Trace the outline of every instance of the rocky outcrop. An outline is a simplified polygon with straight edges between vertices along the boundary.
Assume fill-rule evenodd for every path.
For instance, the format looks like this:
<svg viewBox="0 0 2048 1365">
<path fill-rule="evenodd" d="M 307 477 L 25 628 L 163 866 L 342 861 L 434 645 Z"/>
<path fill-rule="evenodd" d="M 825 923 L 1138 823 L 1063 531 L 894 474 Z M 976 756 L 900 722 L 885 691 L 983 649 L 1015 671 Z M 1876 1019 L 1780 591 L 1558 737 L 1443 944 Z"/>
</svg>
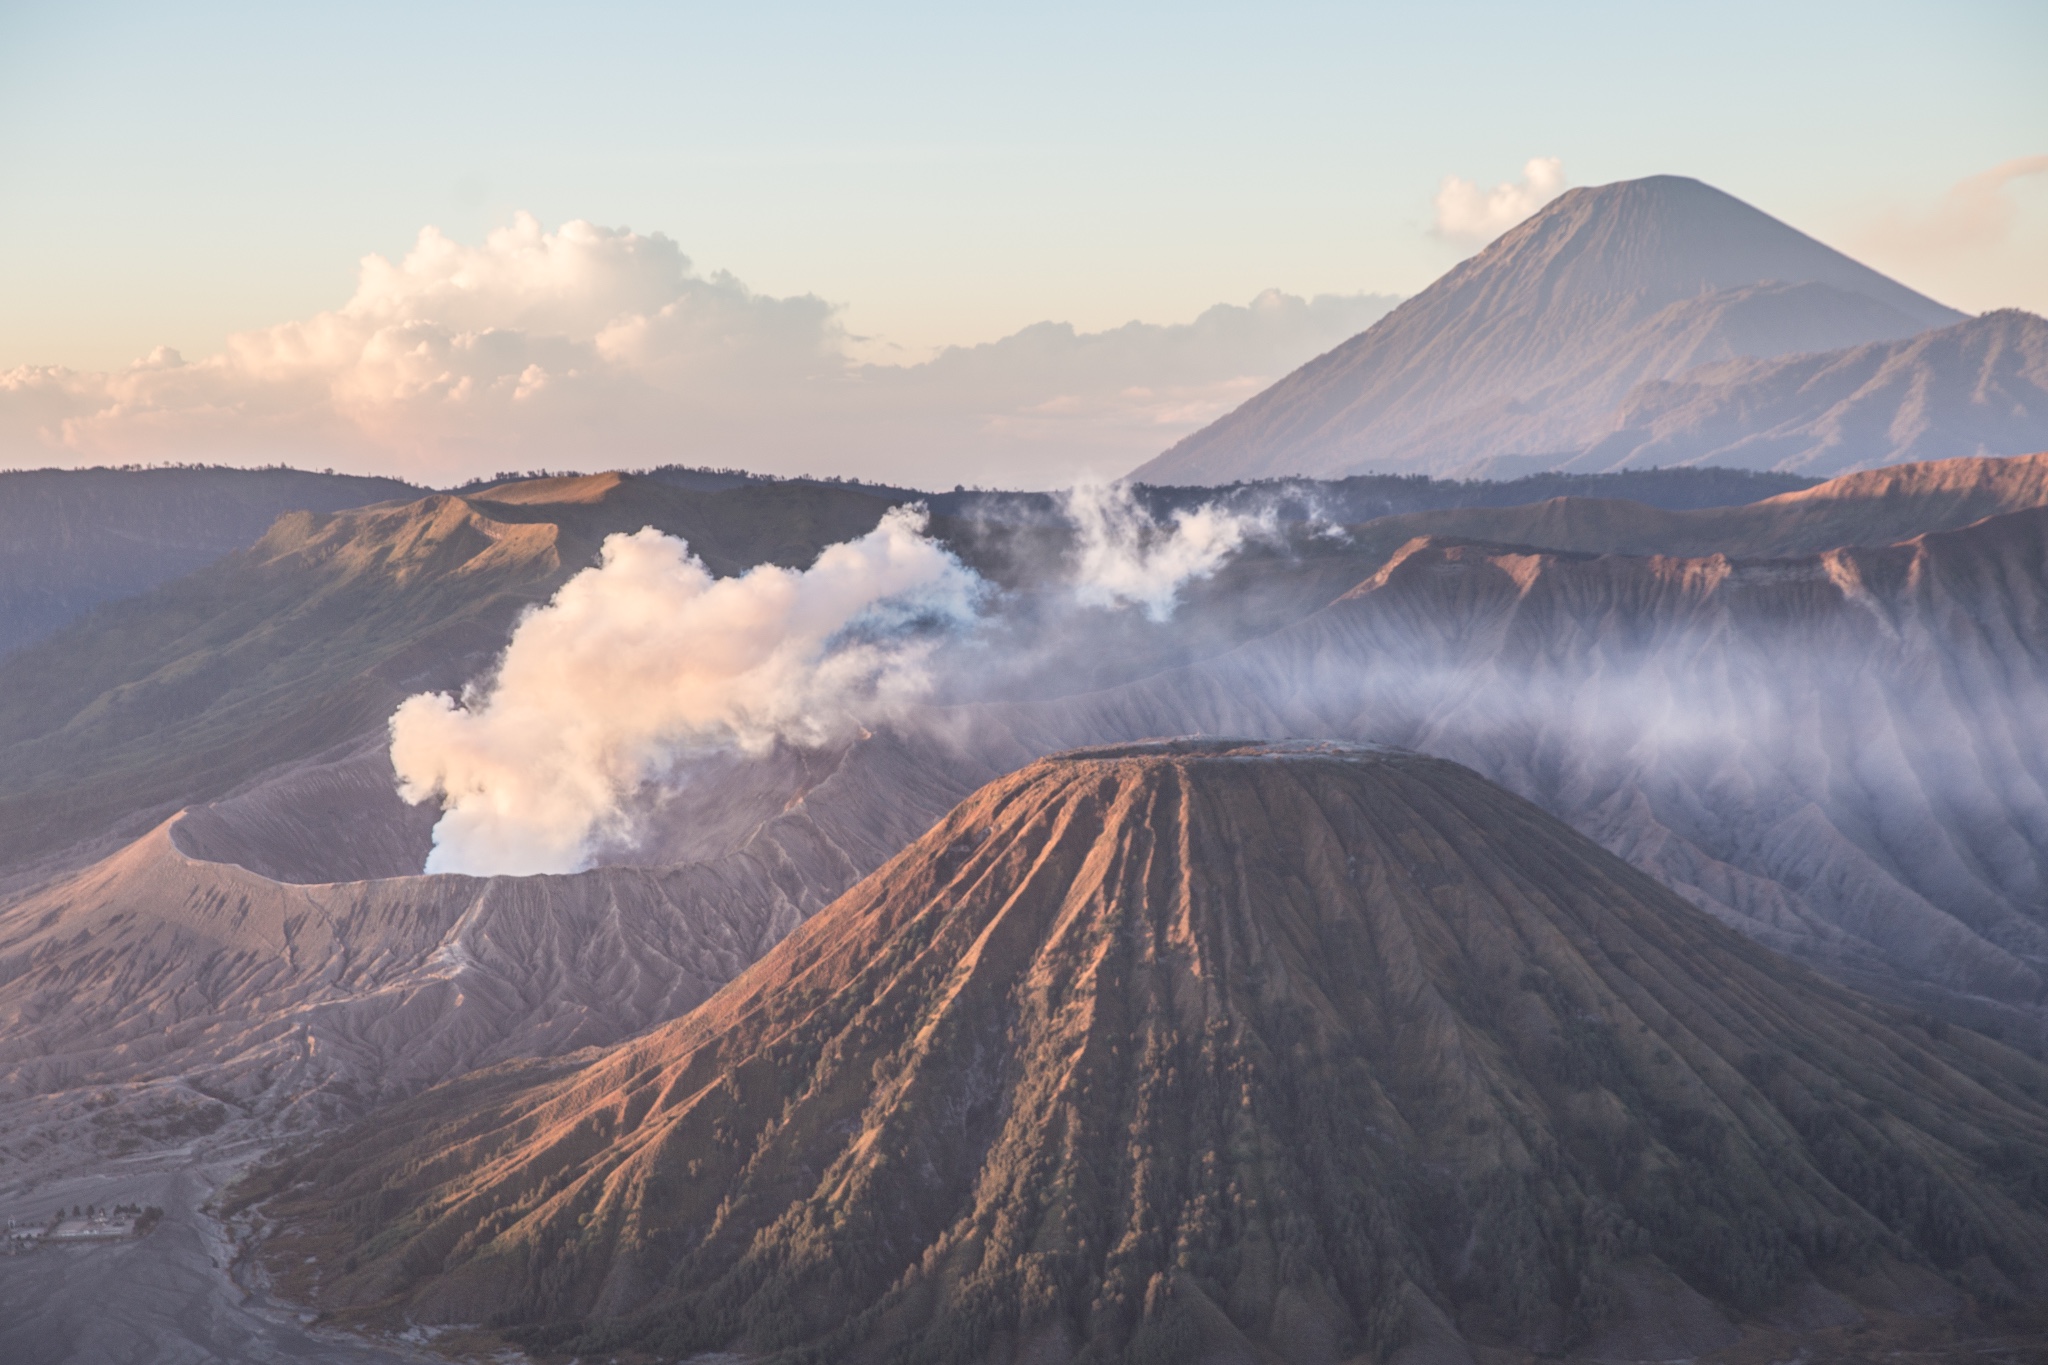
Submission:
<svg viewBox="0 0 2048 1365">
<path fill-rule="evenodd" d="M 1997 458 L 1976 457 L 1915 462 L 1844 475 L 1813 486 L 1738 505 L 1666 510 L 1619 498 L 1564 496 L 1518 506 L 1455 508 L 1385 517 L 1352 533 L 1392 551 L 1416 537 L 1487 542 L 1600 554 L 1694 557 L 1721 555 L 1745 558 L 1795 556 L 1849 546 L 1883 546 L 1930 532 L 1959 529 L 1988 517 L 2048 505 L 2048 453 Z"/>
</svg>

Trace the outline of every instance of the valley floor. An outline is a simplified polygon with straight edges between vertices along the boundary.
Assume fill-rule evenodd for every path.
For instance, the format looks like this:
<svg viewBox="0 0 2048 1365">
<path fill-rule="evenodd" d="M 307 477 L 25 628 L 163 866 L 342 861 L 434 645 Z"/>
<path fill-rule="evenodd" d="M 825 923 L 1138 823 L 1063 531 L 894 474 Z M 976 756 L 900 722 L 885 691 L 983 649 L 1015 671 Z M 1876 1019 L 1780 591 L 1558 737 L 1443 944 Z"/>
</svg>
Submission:
<svg viewBox="0 0 2048 1365">
<path fill-rule="evenodd" d="M 0 1255 L 0 1360 L 12 1365 L 267 1365 L 413 1365 L 435 1357 L 310 1329 L 293 1310 L 274 1304 L 252 1278 L 228 1229 L 203 1210 L 210 1197 L 257 1153 L 254 1144 L 238 1144 L 225 1150 L 168 1152 L 112 1161 L 30 1188 L 0 1188 L 0 1220 L 44 1221 L 61 1205 L 131 1203 L 160 1206 L 165 1217 L 142 1238 L 69 1247 L 47 1246 L 15 1256 Z"/>
</svg>

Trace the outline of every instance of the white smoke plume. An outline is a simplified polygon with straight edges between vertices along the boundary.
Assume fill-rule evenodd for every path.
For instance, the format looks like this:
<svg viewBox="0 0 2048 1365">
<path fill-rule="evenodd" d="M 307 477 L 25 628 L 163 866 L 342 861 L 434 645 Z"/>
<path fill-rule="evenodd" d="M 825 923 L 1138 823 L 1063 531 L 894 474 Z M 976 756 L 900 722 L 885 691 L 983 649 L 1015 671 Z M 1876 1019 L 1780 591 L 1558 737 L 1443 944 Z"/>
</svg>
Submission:
<svg viewBox="0 0 2048 1365">
<path fill-rule="evenodd" d="M 1540 156 L 1527 162 L 1520 182 L 1503 182 L 1487 192 L 1474 182 L 1454 176 L 1444 178 L 1435 200 L 1434 235 L 1450 240 L 1477 243 L 1490 242 L 1557 196 L 1566 186 L 1561 158 Z"/>
<path fill-rule="evenodd" d="M 1172 616 L 1184 585 L 1213 575 L 1251 539 L 1275 536 L 1278 520 L 1272 508 L 1255 515 L 1230 511 L 1213 502 L 1177 511 L 1162 525 L 1136 499 L 1127 483 L 1082 483 L 1060 495 L 1061 508 L 1076 528 L 1073 592 L 1082 605 L 1102 607 L 1137 605 L 1155 622 Z"/>
<path fill-rule="evenodd" d="M 934 626 L 956 627 L 973 620 L 985 584 L 926 534 L 923 509 L 897 507 L 866 537 L 826 548 L 807 571 L 764 564 L 736 577 L 716 579 L 682 541 L 651 529 L 606 539 L 600 565 L 580 573 L 517 626 L 492 682 L 457 699 L 444 693 L 413 695 L 391 719 L 391 754 L 406 800 L 443 800 L 428 871 L 528 874 L 575 871 L 589 863 L 595 843 L 627 834 L 626 800 L 690 752 L 728 748 L 760 753 L 781 740 L 812 745 L 830 742 L 899 713 L 927 691 Z"/>
</svg>

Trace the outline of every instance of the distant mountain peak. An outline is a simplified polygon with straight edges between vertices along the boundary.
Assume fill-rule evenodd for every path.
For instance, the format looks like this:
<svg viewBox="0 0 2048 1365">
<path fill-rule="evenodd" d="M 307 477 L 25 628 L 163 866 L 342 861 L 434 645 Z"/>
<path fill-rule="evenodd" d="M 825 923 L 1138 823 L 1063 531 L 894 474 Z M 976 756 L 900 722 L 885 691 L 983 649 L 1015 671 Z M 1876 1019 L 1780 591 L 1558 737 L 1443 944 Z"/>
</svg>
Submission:
<svg viewBox="0 0 2048 1365">
<path fill-rule="evenodd" d="M 1516 268 L 1529 256 L 1555 272 L 1560 285 L 1635 294 L 1668 303 L 1701 293 L 1760 284 L 1816 283 L 1871 298 L 1914 318 L 1923 328 L 1960 320 L 1963 315 L 1892 280 L 1730 194 L 1690 177 L 1662 175 L 1568 190 L 1466 263 L 1488 269 Z"/>
<path fill-rule="evenodd" d="M 1463 473 L 1504 457 L 1558 465 L 1607 434 L 1612 410 L 1637 384 L 1674 377 L 1704 363 L 1828 350 L 1902 338 L 1961 321 L 1965 316 L 1898 283 L 1719 189 L 1686 177 L 1658 176 L 1569 190 L 1361 334 L 1303 367 L 1134 472 L 1152 482 L 1195 483 L 1289 474 L 1340 475 L 1376 469 Z"/>
</svg>

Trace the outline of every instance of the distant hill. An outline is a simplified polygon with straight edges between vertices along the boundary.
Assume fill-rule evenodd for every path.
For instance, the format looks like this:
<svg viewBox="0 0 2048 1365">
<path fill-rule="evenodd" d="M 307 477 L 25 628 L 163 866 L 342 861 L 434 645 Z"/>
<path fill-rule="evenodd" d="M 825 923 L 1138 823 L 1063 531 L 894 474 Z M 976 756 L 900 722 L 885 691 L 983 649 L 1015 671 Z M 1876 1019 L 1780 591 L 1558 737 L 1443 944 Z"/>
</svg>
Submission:
<svg viewBox="0 0 2048 1365">
<path fill-rule="evenodd" d="M 1639 383 L 1674 378 L 1702 364 L 1826 351 L 1903 338 L 1963 321 L 1964 315 L 1916 293 L 1722 192 L 1688 178 L 1661 176 L 1569 191 L 1358 336 L 1310 363 L 1135 471 L 1133 478 L 1162 483 L 1209 483 L 1292 474 L 1328 477 L 1369 470 L 1457 473 L 1480 470 L 1553 468 L 1610 434 L 1612 412 Z"/>
<path fill-rule="evenodd" d="M 1816 486 L 1822 481 L 1792 474 L 1742 469 L 1681 467 L 1629 469 L 1603 473 L 1548 472 L 1503 479 L 1454 479 L 1415 475 L 1356 475 L 1340 479 L 1272 479 L 1213 486 L 1136 484 L 1133 494 L 1158 516 L 1212 502 L 1249 513 L 1273 506 L 1283 520 L 1295 518 L 1353 525 L 1388 516 L 1459 509 L 1525 507 L 1561 498 L 1624 500 L 1647 507 L 1671 511 L 1740 506 Z M 1045 495 L 1001 494 L 973 502 L 950 496 L 963 515 L 980 513 L 992 498 L 1018 500 Z"/>
<path fill-rule="evenodd" d="M 1754 468 L 1820 472 L 1964 455 L 2004 455 L 2048 447 L 2048 320 L 2017 310 L 2002 310 L 1905 340 L 1875 342 L 1848 349 L 1770 359 L 1734 360 L 1701 367 L 1674 379 L 1640 385 L 1623 401 L 1613 419 L 1615 429 L 1570 464 L 1588 470 L 1710 462 Z"/>
<path fill-rule="evenodd" d="M 1740 937 L 1543 812 L 1451 762 L 1342 745 L 1177 741 L 1063 753 L 987 786 L 690 1016 L 601 1053 L 484 1072 L 426 1094 L 260 1174 L 240 1197 L 267 1195 L 275 1282 L 344 1324 L 486 1324 L 536 1355 L 681 1359 L 734 1350 L 765 1365 L 813 1361 L 936 1362 L 1467 1361 L 1476 1346 L 1597 1360 L 1681 1360 L 1736 1343 L 1740 1319 L 1767 1333 L 1962 1302 L 1947 1278 L 1991 1300 L 2048 1293 L 2048 1068 L 1992 1041 L 1865 1001 Z"/>
<path fill-rule="evenodd" d="M 423 490 L 397 480 L 284 469 L 185 468 L 0 471 L 0 654 L 48 635 L 101 603 L 138 594 L 255 542 L 278 516 L 289 511 L 330 512 L 389 500 L 417 498 Z"/>
</svg>

